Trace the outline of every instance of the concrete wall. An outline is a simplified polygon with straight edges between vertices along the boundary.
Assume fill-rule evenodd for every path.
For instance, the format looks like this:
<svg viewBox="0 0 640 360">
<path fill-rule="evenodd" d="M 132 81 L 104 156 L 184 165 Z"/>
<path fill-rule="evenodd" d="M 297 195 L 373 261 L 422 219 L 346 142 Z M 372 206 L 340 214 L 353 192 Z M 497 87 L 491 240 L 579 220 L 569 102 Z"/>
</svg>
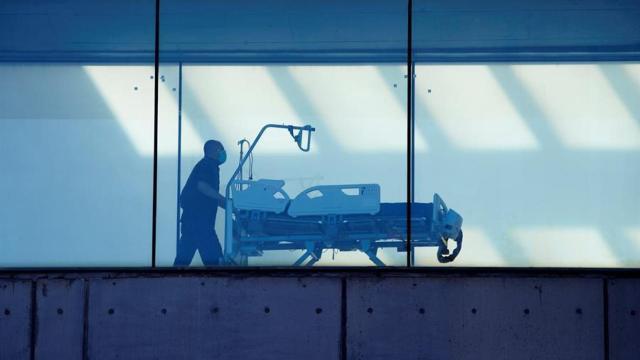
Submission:
<svg viewBox="0 0 640 360">
<path fill-rule="evenodd" d="M 491 274 L 386 272 L 293 272 L 269 271 L 258 273 L 244 270 L 236 272 L 140 273 L 0 273 L 0 359 L 282 359 L 624 359 L 635 359 L 640 351 L 636 338 L 640 331 L 640 279 L 607 274 Z"/>
</svg>

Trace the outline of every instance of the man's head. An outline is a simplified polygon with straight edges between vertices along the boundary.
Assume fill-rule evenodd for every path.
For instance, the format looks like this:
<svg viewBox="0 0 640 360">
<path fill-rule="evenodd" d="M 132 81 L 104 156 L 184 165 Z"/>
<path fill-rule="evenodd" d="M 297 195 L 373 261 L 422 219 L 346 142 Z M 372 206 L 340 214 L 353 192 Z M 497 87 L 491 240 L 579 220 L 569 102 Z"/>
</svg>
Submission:
<svg viewBox="0 0 640 360">
<path fill-rule="evenodd" d="M 226 152 L 223 146 L 219 141 L 213 140 L 207 140 L 204 145 L 204 153 L 205 157 L 210 158 L 216 161 L 220 164 L 224 163 L 226 160 Z"/>
</svg>

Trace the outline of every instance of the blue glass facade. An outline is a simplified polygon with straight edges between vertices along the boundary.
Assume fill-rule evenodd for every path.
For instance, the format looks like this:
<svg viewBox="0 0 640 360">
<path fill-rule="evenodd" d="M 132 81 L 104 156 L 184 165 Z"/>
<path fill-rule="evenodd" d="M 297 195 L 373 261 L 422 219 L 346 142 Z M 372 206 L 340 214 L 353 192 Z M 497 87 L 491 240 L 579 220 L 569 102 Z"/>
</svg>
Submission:
<svg viewBox="0 0 640 360">
<path fill-rule="evenodd" d="M 0 195 L 5 205 L 0 212 L 0 267 L 173 266 L 180 251 L 187 251 L 190 265 L 434 266 L 456 253 L 455 266 L 639 267 L 640 260 L 640 193 L 637 188 L 640 141 L 640 112 L 636 100 L 640 92 L 640 35 L 637 30 L 640 8 L 635 2 L 535 3 L 448 1 L 241 1 L 109 1 L 101 5 L 69 0 L 61 2 L 7 1 L 0 6 Z M 212 138 L 225 148 L 226 161 L 221 162 L 219 150 L 206 155 L 202 147 Z M 200 199 L 197 212 L 184 202 L 185 191 L 194 191 Z M 266 131 L 249 155 L 249 147 L 265 124 L 286 125 Z M 236 177 L 232 177 L 243 155 L 247 160 Z M 208 166 L 202 177 L 193 169 Z M 314 127 L 307 152 L 307 132 Z"/>
</svg>

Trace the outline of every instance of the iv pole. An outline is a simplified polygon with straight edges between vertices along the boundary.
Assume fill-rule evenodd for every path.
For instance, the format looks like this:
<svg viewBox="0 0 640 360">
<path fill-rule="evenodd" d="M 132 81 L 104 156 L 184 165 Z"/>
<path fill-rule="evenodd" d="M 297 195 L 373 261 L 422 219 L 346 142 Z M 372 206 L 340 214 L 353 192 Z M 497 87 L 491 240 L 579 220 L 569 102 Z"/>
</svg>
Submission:
<svg viewBox="0 0 640 360">
<path fill-rule="evenodd" d="M 233 263 L 233 257 L 237 250 L 233 245 L 233 203 L 231 197 L 231 186 L 234 180 L 240 174 L 245 163 L 252 153 L 255 147 L 266 130 L 270 128 L 287 129 L 301 151 L 306 152 L 310 151 L 311 139 L 311 134 L 316 129 L 309 125 L 301 126 L 271 124 L 266 124 L 260 131 L 245 154 L 241 158 L 238 166 L 230 178 L 225 189 L 225 220 L 224 253 L 225 261 L 229 263 Z M 306 145 L 303 145 L 303 133 L 307 131 L 307 138 Z M 294 130 L 299 131 L 294 135 Z"/>
</svg>

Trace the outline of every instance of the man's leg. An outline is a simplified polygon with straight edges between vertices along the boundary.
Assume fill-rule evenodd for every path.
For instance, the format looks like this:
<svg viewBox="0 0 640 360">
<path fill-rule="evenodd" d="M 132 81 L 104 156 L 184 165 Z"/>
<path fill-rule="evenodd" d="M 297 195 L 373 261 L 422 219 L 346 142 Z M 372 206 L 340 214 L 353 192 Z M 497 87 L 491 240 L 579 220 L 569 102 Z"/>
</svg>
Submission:
<svg viewBox="0 0 640 360">
<path fill-rule="evenodd" d="M 198 241 L 197 234 L 194 230 L 194 226 L 188 221 L 182 221 L 181 236 L 178 242 L 177 251 L 176 256 L 174 262 L 174 266 L 189 266 L 192 260 L 196 250 Z"/>
<path fill-rule="evenodd" d="M 220 264 L 220 259 L 222 255 L 222 251 L 217 235 L 214 230 L 207 234 L 209 235 L 199 240 L 198 249 L 204 265 L 207 266 L 214 266 Z"/>
</svg>

